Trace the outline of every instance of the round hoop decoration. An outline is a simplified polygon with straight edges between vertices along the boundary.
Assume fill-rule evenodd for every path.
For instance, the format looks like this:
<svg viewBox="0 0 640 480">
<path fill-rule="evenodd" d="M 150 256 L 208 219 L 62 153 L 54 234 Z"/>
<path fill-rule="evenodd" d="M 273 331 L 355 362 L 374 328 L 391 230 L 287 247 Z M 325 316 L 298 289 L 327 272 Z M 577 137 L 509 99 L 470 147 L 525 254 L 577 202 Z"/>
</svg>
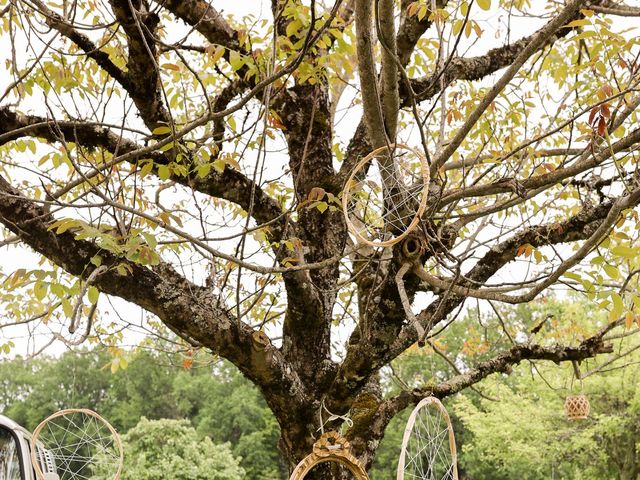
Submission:
<svg viewBox="0 0 640 480">
<path fill-rule="evenodd" d="M 377 247 L 387 247 L 395 244 L 404 238 L 416 228 L 426 207 L 430 177 L 428 164 L 424 155 L 416 149 L 403 144 L 391 144 L 376 149 L 360 160 L 351 173 L 344 187 L 342 204 L 347 226 L 349 230 L 359 243 Z M 391 162 L 370 162 L 384 152 L 390 152 L 394 157 Z M 403 153 L 396 154 L 396 149 Z M 392 188 L 388 189 L 391 182 Z"/>
<path fill-rule="evenodd" d="M 429 480 L 458 480 L 457 461 L 457 452 L 455 442 L 455 437 L 449 416 L 444 406 L 437 398 L 430 396 L 420 401 L 411 413 L 404 432 L 396 480 L 412 479 Z M 444 443 L 448 438 L 448 446 Z"/>
<path fill-rule="evenodd" d="M 303 480 L 310 471 L 316 466 L 323 463 L 332 462 L 345 466 L 353 475 L 356 480 L 370 480 L 359 461 L 349 451 L 350 446 L 346 439 L 338 433 L 334 431 L 330 431 L 323 434 L 316 442 L 313 447 L 313 451 L 298 464 L 290 476 L 290 480 Z"/>
<path fill-rule="evenodd" d="M 124 456 L 121 440 L 116 430 L 96 412 L 86 409 L 65 409 L 52 414 L 38 425 L 32 435 L 31 461 L 38 480 L 72 480 L 92 477 L 96 474 L 106 480 L 119 480 L 122 471 Z M 43 464 L 47 470 L 43 471 Z"/>
</svg>

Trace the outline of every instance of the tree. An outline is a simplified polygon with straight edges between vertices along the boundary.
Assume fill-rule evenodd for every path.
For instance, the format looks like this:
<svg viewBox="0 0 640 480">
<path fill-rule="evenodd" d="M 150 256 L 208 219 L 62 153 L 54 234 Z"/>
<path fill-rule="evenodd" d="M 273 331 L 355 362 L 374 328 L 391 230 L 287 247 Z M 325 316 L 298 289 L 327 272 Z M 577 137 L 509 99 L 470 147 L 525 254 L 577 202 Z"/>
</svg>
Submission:
<svg viewBox="0 0 640 480">
<path fill-rule="evenodd" d="M 574 387 L 586 393 L 591 405 L 590 419 L 582 421 L 567 421 L 563 414 L 563 397 L 569 390 L 552 391 L 544 381 L 562 386 L 570 376 L 570 372 L 541 368 L 540 375 L 535 372 L 518 372 L 515 388 L 499 392 L 506 401 L 492 402 L 482 399 L 477 406 L 462 396 L 456 403 L 456 411 L 462 418 L 465 426 L 471 430 L 474 439 L 467 443 L 462 451 L 461 458 L 471 477 L 479 479 L 508 479 L 516 475 L 527 479 L 572 478 L 596 479 L 607 478 L 634 479 L 639 475 L 637 438 L 639 421 L 638 414 L 638 396 L 634 388 L 638 378 L 637 368 L 625 373 L 620 370 L 586 379 L 581 389 L 577 381 Z"/>
<path fill-rule="evenodd" d="M 33 268 L 25 263 L 5 273 L 1 295 L 5 331 L 41 333 L 33 354 L 55 341 L 74 347 L 84 341 L 101 341 L 114 347 L 126 342 L 122 328 L 164 334 L 163 326 L 181 337 L 180 352 L 203 348 L 229 360 L 258 387 L 281 427 L 280 448 L 289 469 L 309 452 L 323 413 L 351 414 L 355 424 L 345 432 L 357 456 L 369 468 L 389 420 L 427 394 L 448 397 L 524 360 L 579 361 L 612 351 L 605 338 L 613 329 L 630 328 L 638 317 L 638 151 L 638 39 L 619 18 L 640 16 L 639 8 L 608 0 L 573 0 L 545 3 L 512 0 L 465 2 L 400 0 L 337 0 L 333 3 L 273 0 L 270 19 L 224 15 L 204 0 L 113 0 L 85 3 L 32 0 L 8 3 L 2 10 L 2 33 L 12 59 L 6 64 L 12 81 L 0 98 L 0 219 L 7 251 L 28 247 L 42 260 Z M 513 343 L 463 371 L 384 400 L 379 393 L 380 370 L 417 342 L 423 330 L 432 344 L 454 321 L 469 299 L 488 305 L 525 303 L 562 287 L 578 290 L 609 315 L 609 323 L 583 332 L 570 344 L 538 344 L 531 324 L 521 325 Z M 419 147 L 429 164 L 426 206 L 417 231 L 393 247 L 374 250 L 353 242 L 338 204 L 346 180 L 359 160 L 375 148 L 396 142 Z M 149 313 L 146 318 L 96 306 L 103 299 L 123 299 Z M 394 190 L 394 174 L 386 176 L 387 205 L 405 194 Z M 378 162 L 392 171 L 396 161 L 389 154 Z M 336 333 L 351 335 L 346 344 L 336 344 Z M 342 420 L 332 420 L 325 428 L 338 428 Z"/>
<path fill-rule="evenodd" d="M 220 361 L 212 362 L 210 356 L 198 355 L 197 364 L 186 371 L 181 364 L 180 355 L 169 355 L 142 350 L 128 355 L 127 367 L 112 373 L 108 367 L 113 364 L 113 358 L 105 349 L 97 348 L 92 350 L 69 351 L 58 357 L 41 357 L 32 361 L 16 358 L 0 363 L 0 383 L 3 387 L 0 402 L 0 411 L 31 431 L 47 416 L 60 409 L 78 407 L 91 408 L 105 417 L 121 435 L 128 433 L 144 417 L 151 421 L 169 419 L 188 419 L 196 430 L 199 437 L 207 437 L 217 445 L 229 445 L 232 455 L 239 460 L 246 480 L 285 478 L 277 449 L 279 430 L 277 423 L 256 388 L 229 364 Z"/>
<path fill-rule="evenodd" d="M 558 365 L 522 362 L 510 375 L 497 376 L 474 391 L 470 389 L 452 399 L 448 404 L 454 425 L 459 456 L 460 478 L 487 479 L 507 479 L 517 477 L 532 479 L 565 478 L 595 479 L 608 478 L 636 478 L 638 465 L 637 433 L 638 425 L 638 391 L 637 342 L 626 337 L 612 339 L 616 351 L 632 350 L 621 363 L 617 354 L 613 357 L 617 363 L 586 361 L 577 367 L 580 379 L 571 365 L 566 363 Z M 497 312 L 480 312 L 471 310 L 439 339 L 439 347 L 463 369 L 493 354 L 483 350 L 488 347 L 505 348 L 504 342 L 509 342 L 496 314 L 508 325 L 531 324 L 531 318 L 546 319 L 551 313 L 569 327 L 563 335 L 570 338 L 577 329 L 606 323 L 606 313 L 589 312 L 589 304 L 574 296 L 563 300 L 548 298 L 515 308 L 502 308 Z M 418 380 L 426 374 L 447 378 L 453 367 L 439 354 L 433 351 L 415 349 L 394 362 L 394 375 L 385 381 L 388 396 L 398 395 L 398 384 L 410 387 L 433 379 Z M 398 457 L 407 414 L 407 410 L 390 422 L 370 473 L 373 480 L 392 478 L 395 474 L 394 460 Z M 585 393 L 591 405 L 591 412 L 587 420 L 571 421 L 564 416 L 563 404 L 567 395 Z M 560 330 L 551 324 L 539 331 L 540 342 L 555 343 Z M 518 335 L 517 330 L 510 330 L 509 335 Z M 461 336 L 459 328 L 469 333 Z"/>
<path fill-rule="evenodd" d="M 174 478 L 178 480 L 196 479 L 201 480 L 239 480 L 244 478 L 244 472 L 232 454 L 228 444 L 216 445 L 208 437 L 200 438 L 187 420 L 160 420 L 150 421 L 143 417 L 137 426 L 130 430 L 123 438 L 123 447 L 127 453 L 123 470 L 122 479 L 141 479 Z"/>
</svg>

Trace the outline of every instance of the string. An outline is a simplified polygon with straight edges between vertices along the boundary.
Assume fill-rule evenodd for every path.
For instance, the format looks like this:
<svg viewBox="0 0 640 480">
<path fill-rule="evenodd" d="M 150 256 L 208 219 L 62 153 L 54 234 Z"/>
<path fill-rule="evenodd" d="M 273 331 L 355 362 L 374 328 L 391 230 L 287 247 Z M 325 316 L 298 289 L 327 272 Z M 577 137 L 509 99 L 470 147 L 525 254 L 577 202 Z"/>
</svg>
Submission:
<svg viewBox="0 0 640 480">
<path fill-rule="evenodd" d="M 428 404 L 419 410 L 412 428 L 411 437 L 407 445 L 405 453 L 406 462 L 404 469 L 404 479 L 433 480 L 455 480 L 455 462 L 449 443 L 450 427 L 439 408 Z"/>
<path fill-rule="evenodd" d="M 120 467 L 120 457 L 117 444 L 110 429 L 99 419 L 81 412 L 71 412 L 49 420 L 39 434 L 37 439 L 47 452 L 39 452 L 40 464 L 44 465 L 48 456 L 55 464 L 55 470 L 61 480 L 81 480 L 99 477 L 107 479 L 115 477 Z"/>
<path fill-rule="evenodd" d="M 320 427 L 315 431 L 320 431 L 321 435 L 325 434 L 324 426 L 328 423 L 337 420 L 341 420 L 342 422 L 347 424 L 350 429 L 353 425 L 353 422 L 348 415 L 339 415 L 333 413 L 326 407 L 324 397 L 321 401 L 320 409 L 319 407 L 318 411 L 318 415 Z M 324 420 L 323 411 L 329 415 L 326 420 Z"/>
<path fill-rule="evenodd" d="M 385 240 L 406 230 L 420 208 L 421 198 L 424 194 L 424 184 L 422 159 L 413 152 L 406 151 L 395 154 L 393 162 L 373 161 L 382 155 L 374 156 L 359 169 L 361 173 L 350 186 L 347 204 L 347 213 L 357 235 L 372 240 Z"/>
</svg>

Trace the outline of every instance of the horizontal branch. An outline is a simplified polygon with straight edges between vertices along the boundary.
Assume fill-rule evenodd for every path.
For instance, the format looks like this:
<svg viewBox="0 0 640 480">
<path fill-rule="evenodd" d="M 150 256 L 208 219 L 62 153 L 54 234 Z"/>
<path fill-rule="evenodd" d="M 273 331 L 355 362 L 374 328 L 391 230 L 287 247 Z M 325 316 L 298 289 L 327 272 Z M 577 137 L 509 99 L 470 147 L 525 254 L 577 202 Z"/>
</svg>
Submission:
<svg viewBox="0 0 640 480">
<path fill-rule="evenodd" d="M 587 256 L 600 242 L 618 220 L 623 210 L 637 206 L 640 201 L 640 187 L 628 195 L 620 197 L 616 201 L 605 206 L 608 210 L 607 215 L 576 252 L 570 257 L 562 262 L 548 277 L 536 284 L 527 293 L 509 295 L 501 292 L 502 289 L 482 288 L 476 288 L 466 282 L 456 284 L 455 280 L 449 279 L 444 280 L 430 274 L 423 267 L 417 267 L 414 271 L 425 283 L 436 289 L 451 291 L 455 295 L 492 300 L 512 304 L 525 303 L 532 300 L 543 291 L 554 284 L 563 274 Z M 505 248 L 505 244 L 500 244 L 492 248 L 487 256 L 491 257 L 491 269 L 494 275 L 503 265 L 516 258 L 517 252 L 517 247 L 530 242 L 514 245 L 514 237 L 505 242 L 509 246 Z M 550 244 L 554 234 L 550 231 L 550 226 L 545 226 L 541 229 L 549 236 L 542 236 L 538 230 L 532 237 L 532 246 L 538 247 Z M 503 254 L 499 261 L 495 257 L 495 251 L 502 251 Z M 553 225 L 551 229 L 562 229 L 562 225 Z M 516 242 L 521 239 L 520 234 L 515 237 Z M 484 258 L 479 263 L 487 264 Z M 530 232 L 526 232 L 525 237 L 530 236 Z"/>
<path fill-rule="evenodd" d="M 224 308 L 209 288 L 194 284 L 178 273 L 169 265 L 164 263 L 148 268 L 100 248 L 90 241 L 77 239 L 69 230 L 59 234 L 49 227 L 55 219 L 51 214 L 24 196 L 0 175 L 0 223 L 20 238 L 22 242 L 72 275 L 87 279 L 96 269 L 90 260 L 99 255 L 107 271 L 93 278 L 93 285 L 106 294 L 113 295 L 133 303 L 154 314 L 173 331 L 193 344 L 201 345 L 230 360 L 262 390 L 270 401 L 270 406 L 279 412 L 288 412 L 299 402 L 303 402 L 305 393 L 302 384 L 279 352 L 273 348 L 257 348 L 251 326 L 237 320 Z M 120 264 L 130 273 L 124 275 L 118 273 Z"/>
<path fill-rule="evenodd" d="M 635 7 L 629 6 L 625 4 L 619 3 L 609 0 L 604 0 L 597 3 L 593 5 L 589 5 L 589 8 L 598 13 L 607 14 L 617 16 L 632 17 L 636 17 L 640 16 L 640 7 Z"/>
<path fill-rule="evenodd" d="M 209 2 L 202 0 L 156 0 L 157 3 L 188 24 L 201 34 L 212 44 L 220 45 L 231 50 L 243 51 L 240 44 L 238 32 L 233 29 L 223 17 Z"/>
<path fill-rule="evenodd" d="M 640 143 L 640 128 L 632 131 L 626 136 L 614 143 L 606 145 L 594 153 L 590 147 L 584 148 L 578 161 L 568 166 L 559 168 L 551 172 L 531 177 L 517 182 L 518 188 L 524 192 L 558 184 L 567 179 L 575 176 L 601 164 L 619 152 L 626 152 L 631 150 Z M 486 196 L 509 192 L 513 192 L 515 179 L 502 179 L 489 184 L 482 184 L 460 189 L 452 189 L 445 192 L 441 201 L 441 206 L 466 198 Z"/>
<path fill-rule="evenodd" d="M 399 412 L 410 406 L 415 405 L 428 396 L 432 395 L 440 399 L 448 397 L 474 385 L 495 373 L 510 374 L 513 368 L 524 360 L 538 360 L 551 361 L 558 364 L 564 362 L 575 361 L 579 362 L 589 358 L 593 358 L 601 354 L 613 352 L 613 345 L 603 343 L 601 332 L 584 340 L 577 347 L 557 345 L 548 347 L 539 345 L 521 344 L 515 346 L 491 359 L 479 363 L 468 371 L 457 375 L 432 387 L 405 391 L 392 398 L 383 401 L 379 406 L 371 425 L 370 437 L 381 439 L 385 429 L 390 420 Z"/>
<path fill-rule="evenodd" d="M 59 142 L 61 133 L 66 142 L 74 142 L 87 149 L 101 148 L 115 155 L 121 156 L 139 151 L 143 148 L 132 141 L 115 134 L 110 129 L 94 123 L 78 121 L 58 121 L 12 111 L 9 107 L 0 107 L 0 146 L 25 136 L 36 137 L 51 142 Z M 266 194 L 259 186 L 240 172 L 227 165 L 221 174 L 213 169 L 206 177 L 172 175 L 171 180 L 184 186 L 214 197 L 223 199 L 238 205 L 246 211 L 249 210 L 252 189 L 254 194 L 252 213 L 253 218 L 260 224 L 270 223 L 272 233 L 275 237 L 284 225 L 286 218 L 278 202 Z M 145 153 L 141 155 L 133 155 L 126 158 L 129 163 L 135 164 L 142 158 L 151 158 L 156 166 L 153 171 L 157 174 L 157 166 L 170 163 L 170 159 L 159 152 Z M 84 183 L 84 178 L 70 184 L 76 186 Z M 87 177 L 95 176 L 100 170 L 96 170 Z"/>
</svg>

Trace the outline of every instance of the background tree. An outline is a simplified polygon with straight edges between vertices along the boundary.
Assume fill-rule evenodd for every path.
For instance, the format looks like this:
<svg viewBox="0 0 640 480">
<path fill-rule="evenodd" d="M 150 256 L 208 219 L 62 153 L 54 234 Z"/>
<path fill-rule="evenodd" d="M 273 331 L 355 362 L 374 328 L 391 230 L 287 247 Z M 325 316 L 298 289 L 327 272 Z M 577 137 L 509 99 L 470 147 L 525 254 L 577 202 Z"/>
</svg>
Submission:
<svg viewBox="0 0 640 480">
<path fill-rule="evenodd" d="M 25 0 L 5 3 L 1 10 L 7 85 L 0 97 L 0 221 L 4 226 L 2 314 L 8 352 L 27 331 L 30 355 L 57 341 L 72 347 L 90 340 L 112 345 L 116 367 L 122 360 L 123 329 L 162 334 L 161 324 L 182 338 L 181 350 L 204 348 L 226 358 L 257 386 L 281 427 L 280 447 L 289 469 L 310 451 L 322 406 L 341 416 L 350 412 L 355 424 L 346 433 L 360 459 L 369 468 L 386 425 L 399 412 L 428 394 L 446 398 L 524 360 L 579 361 L 613 351 L 606 337 L 637 322 L 638 243 L 639 40 L 618 18 L 640 16 L 639 8 L 607 0 L 544 3 L 503 0 L 468 2 L 338 0 L 334 3 L 272 0 L 270 18 L 225 16 L 204 0 L 108 0 L 97 2 Z M 608 324 L 579 332 L 570 343 L 541 345 L 529 331 L 539 323 L 522 325 L 506 349 L 463 370 L 385 399 L 380 395 L 380 370 L 414 344 L 423 329 L 433 344 L 455 321 L 468 298 L 489 305 L 527 303 L 550 289 L 568 287 L 582 292 L 599 308 L 608 310 Z M 413 242 L 380 251 L 353 244 L 337 201 L 355 164 L 373 148 L 395 141 L 420 146 L 431 170 L 427 208 Z M 129 314 L 121 303 L 105 310 L 104 302 L 120 298 L 140 307 L 148 315 Z M 33 264 L 7 255 L 27 248 L 36 254 Z M 425 245 L 409 259 L 406 251 Z M 395 279 L 405 271 L 403 289 Z"/>
<path fill-rule="evenodd" d="M 209 438 L 217 446 L 224 445 L 239 462 L 244 472 L 242 478 L 248 480 L 277 479 L 286 477 L 277 449 L 279 430 L 275 419 L 257 390 L 232 366 L 223 362 L 212 362 L 208 356 L 199 355 L 192 367 L 185 370 L 181 356 L 143 350 L 129 355 L 126 367 L 112 372 L 113 357 L 105 348 L 97 348 L 90 351 L 67 352 L 58 358 L 44 357 L 27 361 L 20 357 L 0 363 L 0 381 L 3 386 L 0 411 L 31 431 L 47 416 L 60 409 L 81 406 L 94 409 L 105 415 L 121 435 L 126 434 L 140 422 L 141 417 L 156 420 L 168 419 L 177 420 L 188 419 L 195 429 L 198 438 Z M 127 451 L 127 456 L 146 455 L 143 447 L 135 451 Z M 183 425 L 175 431 L 184 431 Z"/>
<path fill-rule="evenodd" d="M 572 366 L 568 364 L 525 362 L 514 368 L 512 374 L 496 376 L 475 389 L 469 389 L 455 397 L 449 405 L 460 455 L 459 468 L 461 478 L 495 479 L 520 477 L 530 479 L 569 478 L 593 479 L 610 478 L 635 478 L 640 457 L 637 445 L 638 413 L 638 392 L 637 341 L 624 337 L 612 340 L 617 354 L 610 357 L 616 362 L 585 361 L 577 368 L 583 380 L 578 379 Z M 508 335 L 518 336 L 520 332 L 514 326 L 535 323 L 534 319 L 548 319 L 538 333 L 540 342 L 551 344 L 576 336 L 578 330 L 606 323 L 606 312 L 592 312 L 589 304 L 575 297 L 561 301 L 547 297 L 529 304 L 483 312 L 471 310 L 438 339 L 437 349 L 414 349 L 394 361 L 393 373 L 383 379 L 388 396 L 397 395 L 398 389 L 437 382 L 440 376 L 448 377 L 455 371 L 494 355 L 486 349 L 506 347 L 510 342 Z M 405 423 L 409 412 L 404 411 L 389 423 L 371 471 L 371 479 L 378 480 L 394 477 Z M 569 422 L 565 417 L 563 405 L 567 395 L 585 393 L 591 404 L 589 419 Z M 555 318 L 562 318 L 566 328 L 558 328 Z M 456 367 L 450 364 L 446 358 L 456 358 Z M 621 361 L 620 352 L 629 352 Z M 502 325 L 508 325 L 508 331 L 502 330 Z M 437 377 L 425 378 L 425 374 Z"/>
<path fill-rule="evenodd" d="M 208 480 L 239 480 L 245 478 L 243 469 L 239 466 L 232 454 L 228 444 L 216 445 L 208 437 L 200 438 L 188 421 L 172 420 L 149 420 L 142 418 L 137 426 L 127 432 L 123 438 L 123 446 L 127 452 L 122 479 L 153 479 L 164 478 Z"/>
</svg>

